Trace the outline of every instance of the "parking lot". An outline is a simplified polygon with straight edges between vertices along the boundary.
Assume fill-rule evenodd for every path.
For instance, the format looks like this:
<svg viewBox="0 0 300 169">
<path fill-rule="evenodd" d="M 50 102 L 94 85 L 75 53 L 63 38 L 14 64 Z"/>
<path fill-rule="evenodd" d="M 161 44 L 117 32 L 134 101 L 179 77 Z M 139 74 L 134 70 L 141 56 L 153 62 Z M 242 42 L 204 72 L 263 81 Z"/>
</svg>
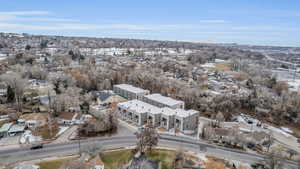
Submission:
<svg viewBox="0 0 300 169">
<path fill-rule="evenodd" d="M 20 136 L 14 136 L 10 137 L 5 137 L 0 139 L 0 146 L 15 145 L 19 144 L 19 140 Z"/>
</svg>

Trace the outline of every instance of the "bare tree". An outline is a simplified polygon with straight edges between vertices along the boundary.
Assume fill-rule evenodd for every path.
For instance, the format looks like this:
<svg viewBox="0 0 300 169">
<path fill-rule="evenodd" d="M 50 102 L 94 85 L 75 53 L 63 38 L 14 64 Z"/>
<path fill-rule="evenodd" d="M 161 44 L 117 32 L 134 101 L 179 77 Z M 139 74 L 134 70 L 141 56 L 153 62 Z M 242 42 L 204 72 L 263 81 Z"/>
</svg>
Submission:
<svg viewBox="0 0 300 169">
<path fill-rule="evenodd" d="M 223 113 L 219 111 L 217 115 L 216 114 L 216 119 L 219 127 L 220 125 L 221 127 L 221 123 L 225 120 Z"/>
<path fill-rule="evenodd" d="M 83 146 L 81 151 L 87 153 L 92 157 L 94 157 L 98 155 L 99 155 L 99 152 L 100 154 L 102 150 L 102 146 L 98 143 L 95 141 L 94 141 L 90 143 L 85 146 Z"/>
<path fill-rule="evenodd" d="M 185 161 L 184 155 L 184 151 L 181 149 L 180 149 L 176 151 L 176 155 L 174 160 L 173 163 L 172 169 L 182 169 L 184 165 L 184 159 Z"/>
<path fill-rule="evenodd" d="M 23 98 L 23 96 L 26 83 L 27 85 L 27 80 L 22 78 L 18 73 L 11 72 L 13 73 L 7 73 L 2 75 L 1 78 L 6 83 L 14 89 L 16 103 L 17 105 L 17 110 L 20 112 L 22 112 Z"/>
<path fill-rule="evenodd" d="M 264 141 L 263 146 L 264 144 L 267 148 L 267 152 L 271 151 L 270 150 L 271 145 L 272 146 L 274 142 L 274 137 L 273 139 L 272 135 L 268 135 L 267 138 L 268 139 Z"/>
<path fill-rule="evenodd" d="M 292 149 L 288 149 L 287 152 L 289 155 L 289 159 L 292 159 L 296 154 L 297 156 L 298 152 Z"/>
<path fill-rule="evenodd" d="M 283 169 L 283 163 L 281 158 L 281 154 L 277 152 L 273 152 L 271 153 L 266 157 L 264 158 L 263 163 L 265 166 L 266 167 L 269 169 Z"/>
<path fill-rule="evenodd" d="M 159 138 L 159 136 L 157 132 L 153 126 L 151 125 L 149 126 L 148 126 L 141 132 L 136 134 L 138 140 L 137 145 L 137 150 L 141 152 L 141 153 L 145 153 L 147 151 L 152 151 L 153 147 L 157 146 Z"/>
</svg>

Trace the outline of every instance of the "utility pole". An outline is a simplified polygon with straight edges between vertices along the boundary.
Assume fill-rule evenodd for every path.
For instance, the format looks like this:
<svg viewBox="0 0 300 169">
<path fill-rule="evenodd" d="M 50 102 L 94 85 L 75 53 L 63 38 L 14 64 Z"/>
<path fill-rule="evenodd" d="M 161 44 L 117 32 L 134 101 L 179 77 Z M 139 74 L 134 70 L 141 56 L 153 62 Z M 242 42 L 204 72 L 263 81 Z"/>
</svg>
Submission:
<svg viewBox="0 0 300 169">
<path fill-rule="evenodd" d="M 296 74 L 297 68 L 295 63 L 294 65 L 295 70 L 294 73 L 293 80 L 295 83 Z"/>
<path fill-rule="evenodd" d="M 81 155 L 81 138 L 79 132 L 77 130 L 79 138 L 78 143 L 78 150 L 80 157 Z"/>
</svg>

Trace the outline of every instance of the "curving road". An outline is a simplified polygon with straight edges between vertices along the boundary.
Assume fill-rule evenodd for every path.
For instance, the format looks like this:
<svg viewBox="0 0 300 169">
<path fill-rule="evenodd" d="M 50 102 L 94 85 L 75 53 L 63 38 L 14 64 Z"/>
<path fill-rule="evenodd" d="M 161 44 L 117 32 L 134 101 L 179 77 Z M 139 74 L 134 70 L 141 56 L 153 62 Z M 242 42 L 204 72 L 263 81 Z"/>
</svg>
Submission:
<svg viewBox="0 0 300 169">
<path fill-rule="evenodd" d="M 223 147 L 207 144 L 200 141 L 194 140 L 187 138 L 175 136 L 165 135 L 161 135 L 159 142 L 159 147 L 176 148 L 183 148 L 190 151 L 197 152 L 203 152 L 203 153 L 221 158 L 249 163 L 260 162 L 264 157 L 263 155 L 256 154 L 239 151 Z M 44 149 L 34 150 L 30 150 L 29 147 L 9 149 L 4 150 L 0 152 L 0 164 L 3 165 L 20 161 L 39 159 L 56 156 L 62 156 L 75 154 L 79 152 L 79 141 L 72 141 L 70 142 L 44 145 Z M 103 148 L 108 149 L 118 148 L 122 148 L 130 146 L 134 146 L 137 140 L 135 136 L 117 136 L 113 137 L 103 138 L 99 138 L 84 140 L 80 141 L 81 148 L 95 142 L 101 144 Z M 297 164 L 292 161 L 285 161 L 285 168 L 297 169 Z"/>
</svg>

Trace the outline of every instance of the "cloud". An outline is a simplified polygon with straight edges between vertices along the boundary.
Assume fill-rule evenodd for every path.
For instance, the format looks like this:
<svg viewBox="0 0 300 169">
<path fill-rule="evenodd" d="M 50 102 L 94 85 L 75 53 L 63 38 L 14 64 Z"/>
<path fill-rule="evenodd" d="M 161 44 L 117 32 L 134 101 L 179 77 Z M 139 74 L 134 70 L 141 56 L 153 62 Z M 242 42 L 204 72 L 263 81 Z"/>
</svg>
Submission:
<svg viewBox="0 0 300 169">
<path fill-rule="evenodd" d="M 74 19 L 56 18 L 43 17 L 46 16 L 54 14 L 48 11 L 11 11 L 9 12 L 0 12 L 0 22 L 4 22 L 2 21 L 9 22 L 23 21 L 28 22 L 79 22 L 79 20 Z M 37 16 L 39 17 L 36 17 Z"/>
<path fill-rule="evenodd" d="M 159 30 L 175 30 L 182 27 L 183 26 L 177 25 L 145 25 L 125 24 L 104 24 L 100 25 L 90 24 L 49 24 L 45 25 L 25 24 L 5 23 L 0 23 L 0 29 L 4 29 L 23 30 L 73 30 L 120 30 L 124 29 L 125 30 L 130 30 L 137 31 L 144 30 L 142 31 Z"/>
<path fill-rule="evenodd" d="M 216 24 L 225 23 L 228 21 L 222 20 L 200 20 L 200 23 L 211 23 Z"/>
<path fill-rule="evenodd" d="M 52 14 L 48 11 L 10 11 L 6 12 L 0 12 L 0 17 L 1 15 L 4 16 L 2 15 L 9 16 L 24 16 L 28 15 L 26 16 L 31 15 L 31 16 L 36 15 L 47 15 Z"/>
</svg>

